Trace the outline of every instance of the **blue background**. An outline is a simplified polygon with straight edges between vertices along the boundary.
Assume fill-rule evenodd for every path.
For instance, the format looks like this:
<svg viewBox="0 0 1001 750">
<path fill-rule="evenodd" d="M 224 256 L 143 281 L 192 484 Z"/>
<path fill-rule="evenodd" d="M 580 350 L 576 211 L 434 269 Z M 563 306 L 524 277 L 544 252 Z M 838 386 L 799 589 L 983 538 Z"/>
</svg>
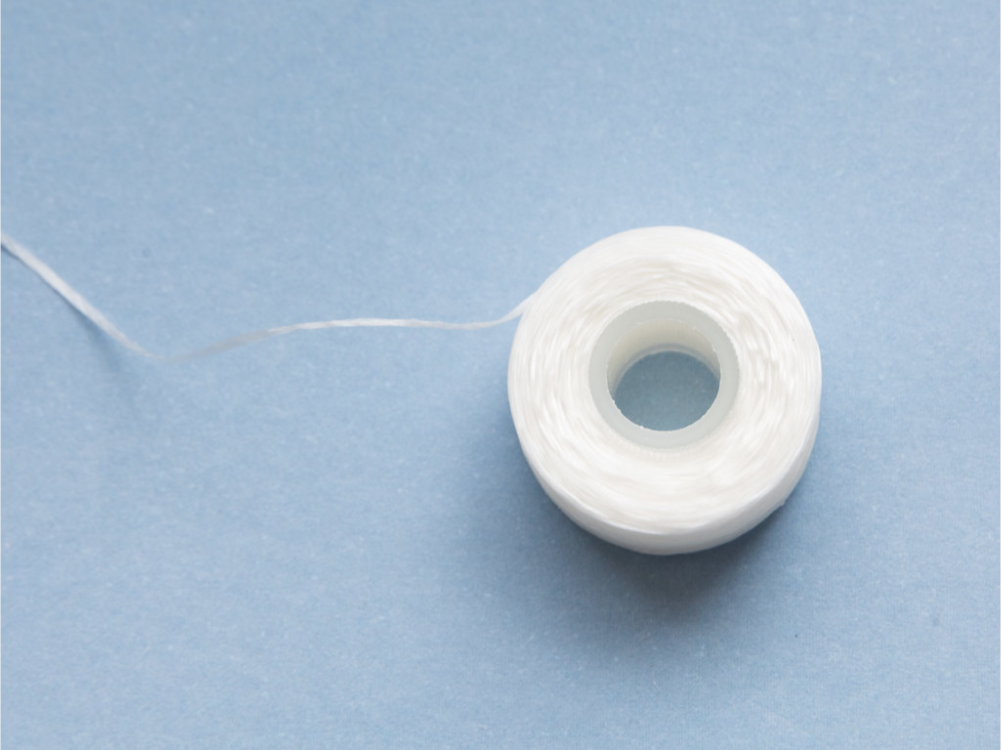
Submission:
<svg viewBox="0 0 1001 750">
<path fill-rule="evenodd" d="M 10 256 L 2 257 L 3 739 L 10 748 L 645 747 L 997 748 L 999 731 L 999 60 L 996 1 L 604 3 L 73 2 L 9 0 L 3 4 L 3 224 L 137 340 L 165 354 L 185 351 L 241 331 L 304 320 L 364 315 L 474 320 L 501 316 L 579 249 L 620 230 L 659 224 L 693 225 L 739 241 L 780 271 L 810 314 L 824 358 L 824 394 L 817 446 L 803 480 L 783 510 L 741 540 L 702 554 L 656 559 L 614 548 L 577 529 L 546 498 L 523 461 L 506 402 L 506 362 L 515 324 L 478 333 L 358 329 L 294 335 L 181 366 L 143 361 L 99 334 Z"/>
</svg>

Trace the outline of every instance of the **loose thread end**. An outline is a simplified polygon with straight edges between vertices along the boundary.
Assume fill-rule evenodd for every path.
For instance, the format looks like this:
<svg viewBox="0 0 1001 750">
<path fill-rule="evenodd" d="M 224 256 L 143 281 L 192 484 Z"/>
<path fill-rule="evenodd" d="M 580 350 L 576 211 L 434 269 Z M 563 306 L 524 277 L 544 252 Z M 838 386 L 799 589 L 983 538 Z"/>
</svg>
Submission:
<svg viewBox="0 0 1001 750">
<path fill-rule="evenodd" d="M 79 313 L 117 342 L 142 357 L 165 363 L 186 363 L 250 344 L 297 331 L 355 327 L 391 327 L 434 328 L 446 330 L 479 330 L 503 324 L 523 314 L 533 295 L 529 296 L 502 318 L 490 321 L 461 323 L 415 319 L 356 318 L 309 322 L 271 328 L 240 334 L 189 352 L 173 356 L 165 356 L 149 351 L 128 337 L 78 292 L 29 250 L 5 233 L 0 232 L 0 247 L 29 268 Z"/>
</svg>

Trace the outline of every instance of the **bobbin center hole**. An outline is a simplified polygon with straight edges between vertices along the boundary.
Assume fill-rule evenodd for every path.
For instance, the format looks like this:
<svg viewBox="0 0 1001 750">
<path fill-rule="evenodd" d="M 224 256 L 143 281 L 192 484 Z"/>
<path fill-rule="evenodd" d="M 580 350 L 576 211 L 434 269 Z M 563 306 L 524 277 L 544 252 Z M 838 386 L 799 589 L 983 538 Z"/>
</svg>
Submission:
<svg viewBox="0 0 1001 750">
<path fill-rule="evenodd" d="M 651 448 L 681 447 L 706 437 L 724 420 L 736 396 L 738 377 L 737 358 L 730 339 L 715 321 L 702 311 L 683 303 L 658 301 L 639 305 L 623 313 L 612 321 L 598 339 L 592 354 L 590 372 L 592 394 L 599 411 L 609 424 L 630 440 Z"/>
<path fill-rule="evenodd" d="M 683 352 L 667 350 L 650 353 L 640 358 L 625 371 L 613 391 L 610 383 L 613 400 L 621 413 L 634 423 L 647 429 L 659 431 L 677 430 L 694 423 L 709 410 L 718 393 L 719 379 L 712 369 L 700 359 Z"/>
</svg>

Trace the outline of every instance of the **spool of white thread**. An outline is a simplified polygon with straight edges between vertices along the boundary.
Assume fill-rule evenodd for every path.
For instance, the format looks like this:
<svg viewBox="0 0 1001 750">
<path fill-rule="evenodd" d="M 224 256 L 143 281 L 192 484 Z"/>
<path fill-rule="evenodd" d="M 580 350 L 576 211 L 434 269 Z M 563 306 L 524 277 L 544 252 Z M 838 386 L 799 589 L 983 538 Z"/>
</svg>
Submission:
<svg viewBox="0 0 1001 750">
<path fill-rule="evenodd" d="M 747 249 L 716 235 L 682 227 L 658 227 L 630 231 L 602 240 L 564 263 L 535 293 L 517 329 L 509 363 L 508 384 L 512 416 L 526 458 L 542 487 L 558 506 L 579 525 L 606 540 L 640 552 L 667 554 L 697 551 L 725 543 L 754 527 L 785 501 L 803 473 L 817 433 L 821 388 L 821 360 L 813 330 L 798 299 L 774 270 Z M 719 376 L 718 394 L 707 412 L 693 424 L 678 430 L 656 431 L 634 424 L 619 411 L 612 398 L 620 378 L 638 359 L 661 351 L 680 351 L 699 359 Z"/>
<path fill-rule="evenodd" d="M 638 551 L 661 554 L 696 551 L 724 543 L 755 526 L 787 499 L 805 468 L 817 430 L 821 387 L 820 354 L 811 326 L 795 295 L 770 267 L 738 244 L 705 232 L 676 226 L 626 231 L 595 244 L 563 265 L 531 296 L 501 318 L 484 322 L 456 323 L 417 319 L 352 318 L 300 323 L 241 334 L 180 356 L 163 357 L 133 342 L 51 268 L 10 237 L 2 235 L 2 248 L 22 261 L 65 300 L 115 340 L 142 356 L 164 361 L 186 361 L 288 333 L 332 328 L 385 326 L 475 330 L 498 325 L 522 315 L 510 357 L 508 385 L 512 414 L 525 456 L 545 491 L 577 523 L 606 540 Z M 631 422 L 618 409 L 612 396 L 622 375 L 640 358 L 662 351 L 680 351 L 696 357 L 715 372 L 720 381 L 714 402 L 700 419 L 683 429 L 656 432 Z"/>
</svg>

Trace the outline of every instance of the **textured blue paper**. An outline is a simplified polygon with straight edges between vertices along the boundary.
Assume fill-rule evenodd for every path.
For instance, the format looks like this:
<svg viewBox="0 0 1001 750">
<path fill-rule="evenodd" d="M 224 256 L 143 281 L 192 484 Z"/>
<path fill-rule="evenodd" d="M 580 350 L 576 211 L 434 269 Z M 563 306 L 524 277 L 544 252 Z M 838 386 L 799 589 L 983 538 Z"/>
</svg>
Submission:
<svg viewBox="0 0 1001 750">
<path fill-rule="evenodd" d="M 824 393 L 817 447 L 801 484 L 785 507 L 750 535 L 714 551 L 675 558 L 649 558 L 614 548 L 577 529 L 545 498 L 522 457 L 506 404 L 506 362 L 515 324 L 478 333 L 356 329 L 296 335 L 178 367 L 145 362 L 105 339 L 9 256 L 2 257 L 3 745 L 21 748 L 693 747 L 988 748 L 998 747 L 999 437 L 998 6 L 993 2 L 398 3 L 6 1 L 3 6 L 3 224 L 142 344 L 172 354 L 257 327 L 352 315 L 487 319 L 504 314 L 572 254 L 615 231 L 657 224 L 693 225 L 739 241 L 777 269 L 799 296 L 814 325 L 824 359 Z"/>
</svg>

